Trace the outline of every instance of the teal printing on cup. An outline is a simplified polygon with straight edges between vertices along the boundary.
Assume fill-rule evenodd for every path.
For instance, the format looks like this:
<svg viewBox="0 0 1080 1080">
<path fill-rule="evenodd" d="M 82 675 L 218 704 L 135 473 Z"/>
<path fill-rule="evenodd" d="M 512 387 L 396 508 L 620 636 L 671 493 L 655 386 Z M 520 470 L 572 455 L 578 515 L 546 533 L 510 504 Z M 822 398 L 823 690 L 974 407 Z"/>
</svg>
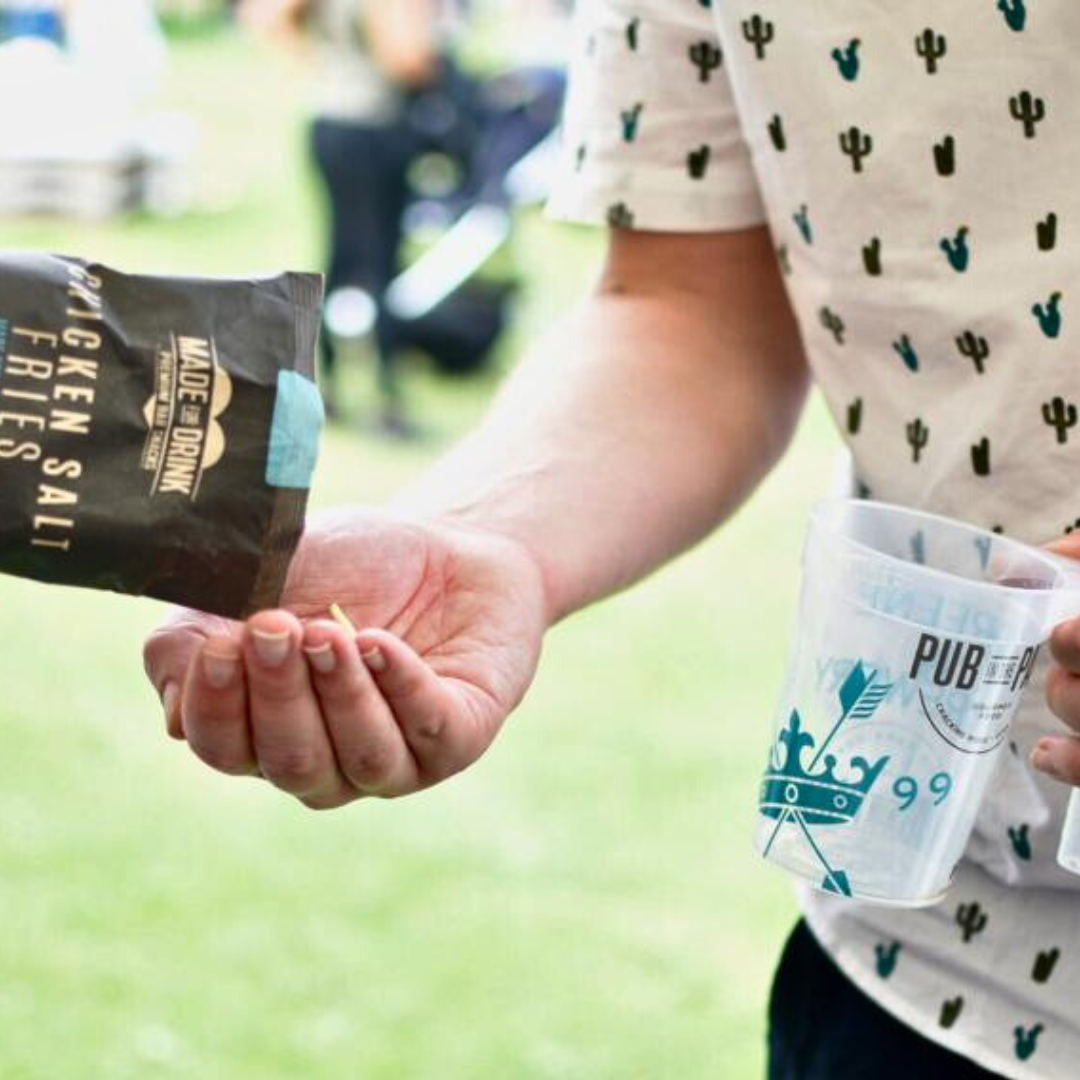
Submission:
<svg viewBox="0 0 1080 1080">
<path fill-rule="evenodd" d="M 777 731 L 760 791 L 757 843 L 762 856 L 822 890 L 841 896 L 907 906 L 935 903 L 945 892 L 970 837 L 978 810 L 1053 616 L 1071 596 L 1051 559 L 1004 537 L 914 511 L 863 502 L 826 503 L 815 515 L 804 557 L 804 582 L 788 682 L 778 713 Z"/>
<path fill-rule="evenodd" d="M 810 826 L 838 826 L 851 824 L 889 761 L 888 755 L 871 764 L 862 756 L 852 757 L 847 780 L 836 775 L 837 757 L 826 752 L 848 722 L 871 720 L 892 689 L 892 684 L 875 683 L 875 673 L 867 674 L 860 662 L 839 690 L 841 713 L 836 723 L 808 765 L 804 767 L 802 754 L 813 749 L 816 740 L 804 731 L 798 711 L 792 711 L 787 728 L 780 733 L 778 740 L 786 749 L 782 756 L 779 746 L 774 747 L 762 790 L 760 808 L 762 814 L 779 822 L 763 853 L 767 857 L 780 831 L 790 823 L 799 829 L 825 872 L 822 888 L 851 897 L 852 890 L 847 871 L 831 865 L 814 838 Z"/>
</svg>

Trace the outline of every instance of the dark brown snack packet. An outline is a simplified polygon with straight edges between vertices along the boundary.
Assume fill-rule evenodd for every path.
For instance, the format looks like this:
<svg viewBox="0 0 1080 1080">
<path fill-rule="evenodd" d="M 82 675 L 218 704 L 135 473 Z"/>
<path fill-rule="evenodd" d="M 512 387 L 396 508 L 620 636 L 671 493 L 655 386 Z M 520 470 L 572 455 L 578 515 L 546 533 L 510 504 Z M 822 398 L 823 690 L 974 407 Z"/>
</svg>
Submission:
<svg viewBox="0 0 1080 1080">
<path fill-rule="evenodd" d="M 322 401 L 312 378 L 323 284 L 316 275 L 288 274 L 265 280 L 178 279 L 128 275 L 77 259 L 25 253 L 0 253 L 0 571 L 42 581 L 155 597 L 232 618 L 278 604 L 292 556 L 301 536 L 323 421 Z"/>
</svg>

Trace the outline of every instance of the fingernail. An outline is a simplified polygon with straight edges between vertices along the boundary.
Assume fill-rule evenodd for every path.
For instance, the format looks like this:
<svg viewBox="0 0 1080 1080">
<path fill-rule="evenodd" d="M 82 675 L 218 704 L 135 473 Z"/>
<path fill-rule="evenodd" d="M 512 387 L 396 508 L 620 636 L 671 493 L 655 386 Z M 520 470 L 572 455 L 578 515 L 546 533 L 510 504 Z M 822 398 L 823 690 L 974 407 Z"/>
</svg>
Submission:
<svg viewBox="0 0 1080 1080">
<path fill-rule="evenodd" d="M 207 652 L 203 654 L 203 665 L 206 678 L 212 688 L 220 690 L 227 688 L 233 681 L 239 668 L 239 657 Z"/>
<path fill-rule="evenodd" d="M 1053 744 L 1049 740 L 1043 739 L 1035 746 L 1030 756 L 1030 763 L 1036 769 L 1048 775 L 1056 777 L 1058 773 L 1052 752 Z"/>
<path fill-rule="evenodd" d="M 162 694 L 162 702 L 167 723 L 171 719 L 180 697 L 180 688 L 175 682 L 170 681 L 165 684 Z"/>
<path fill-rule="evenodd" d="M 305 647 L 304 651 L 311 665 L 319 672 L 323 674 L 331 674 L 337 666 L 337 658 L 332 644 L 328 642 L 320 646 L 314 647 Z"/>
<path fill-rule="evenodd" d="M 361 654 L 361 659 L 369 670 L 375 673 L 383 673 L 387 668 L 387 662 L 382 650 L 377 647 L 367 652 Z"/>
<path fill-rule="evenodd" d="M 256 629 L 253 632 L 253 639 L 254 651 L 261 662 L 267 667 L 276 668 L 283 664 L 289 653 L 291 642 L 291 634 L 287 632 L 273 633 Z"/>
</svg>

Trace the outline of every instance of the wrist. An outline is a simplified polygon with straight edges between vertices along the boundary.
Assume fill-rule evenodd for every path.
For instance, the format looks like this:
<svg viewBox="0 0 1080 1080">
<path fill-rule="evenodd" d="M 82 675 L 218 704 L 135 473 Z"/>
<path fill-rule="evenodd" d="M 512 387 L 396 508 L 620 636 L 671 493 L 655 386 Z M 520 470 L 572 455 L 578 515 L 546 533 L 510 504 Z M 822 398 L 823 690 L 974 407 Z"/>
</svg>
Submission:
<svg viewBox="0 0 1080 1080">
<path fill-rule="evenodd" d="M 518 565 L 521 578 L 532 579 L 532 588 L 539 597 L 544 631 L 574 611 L 576 605 L 572 603 L 562 574 L 542 538 L 542 532 L 531 523 L 479 500 L 454 503 L 434 504 L 412 498 L 406 494 L 392 504 L 390 509 L 443 534 L 457 534 L 462 540 L 500 546 L 504 559 Z"/>
</svg>

